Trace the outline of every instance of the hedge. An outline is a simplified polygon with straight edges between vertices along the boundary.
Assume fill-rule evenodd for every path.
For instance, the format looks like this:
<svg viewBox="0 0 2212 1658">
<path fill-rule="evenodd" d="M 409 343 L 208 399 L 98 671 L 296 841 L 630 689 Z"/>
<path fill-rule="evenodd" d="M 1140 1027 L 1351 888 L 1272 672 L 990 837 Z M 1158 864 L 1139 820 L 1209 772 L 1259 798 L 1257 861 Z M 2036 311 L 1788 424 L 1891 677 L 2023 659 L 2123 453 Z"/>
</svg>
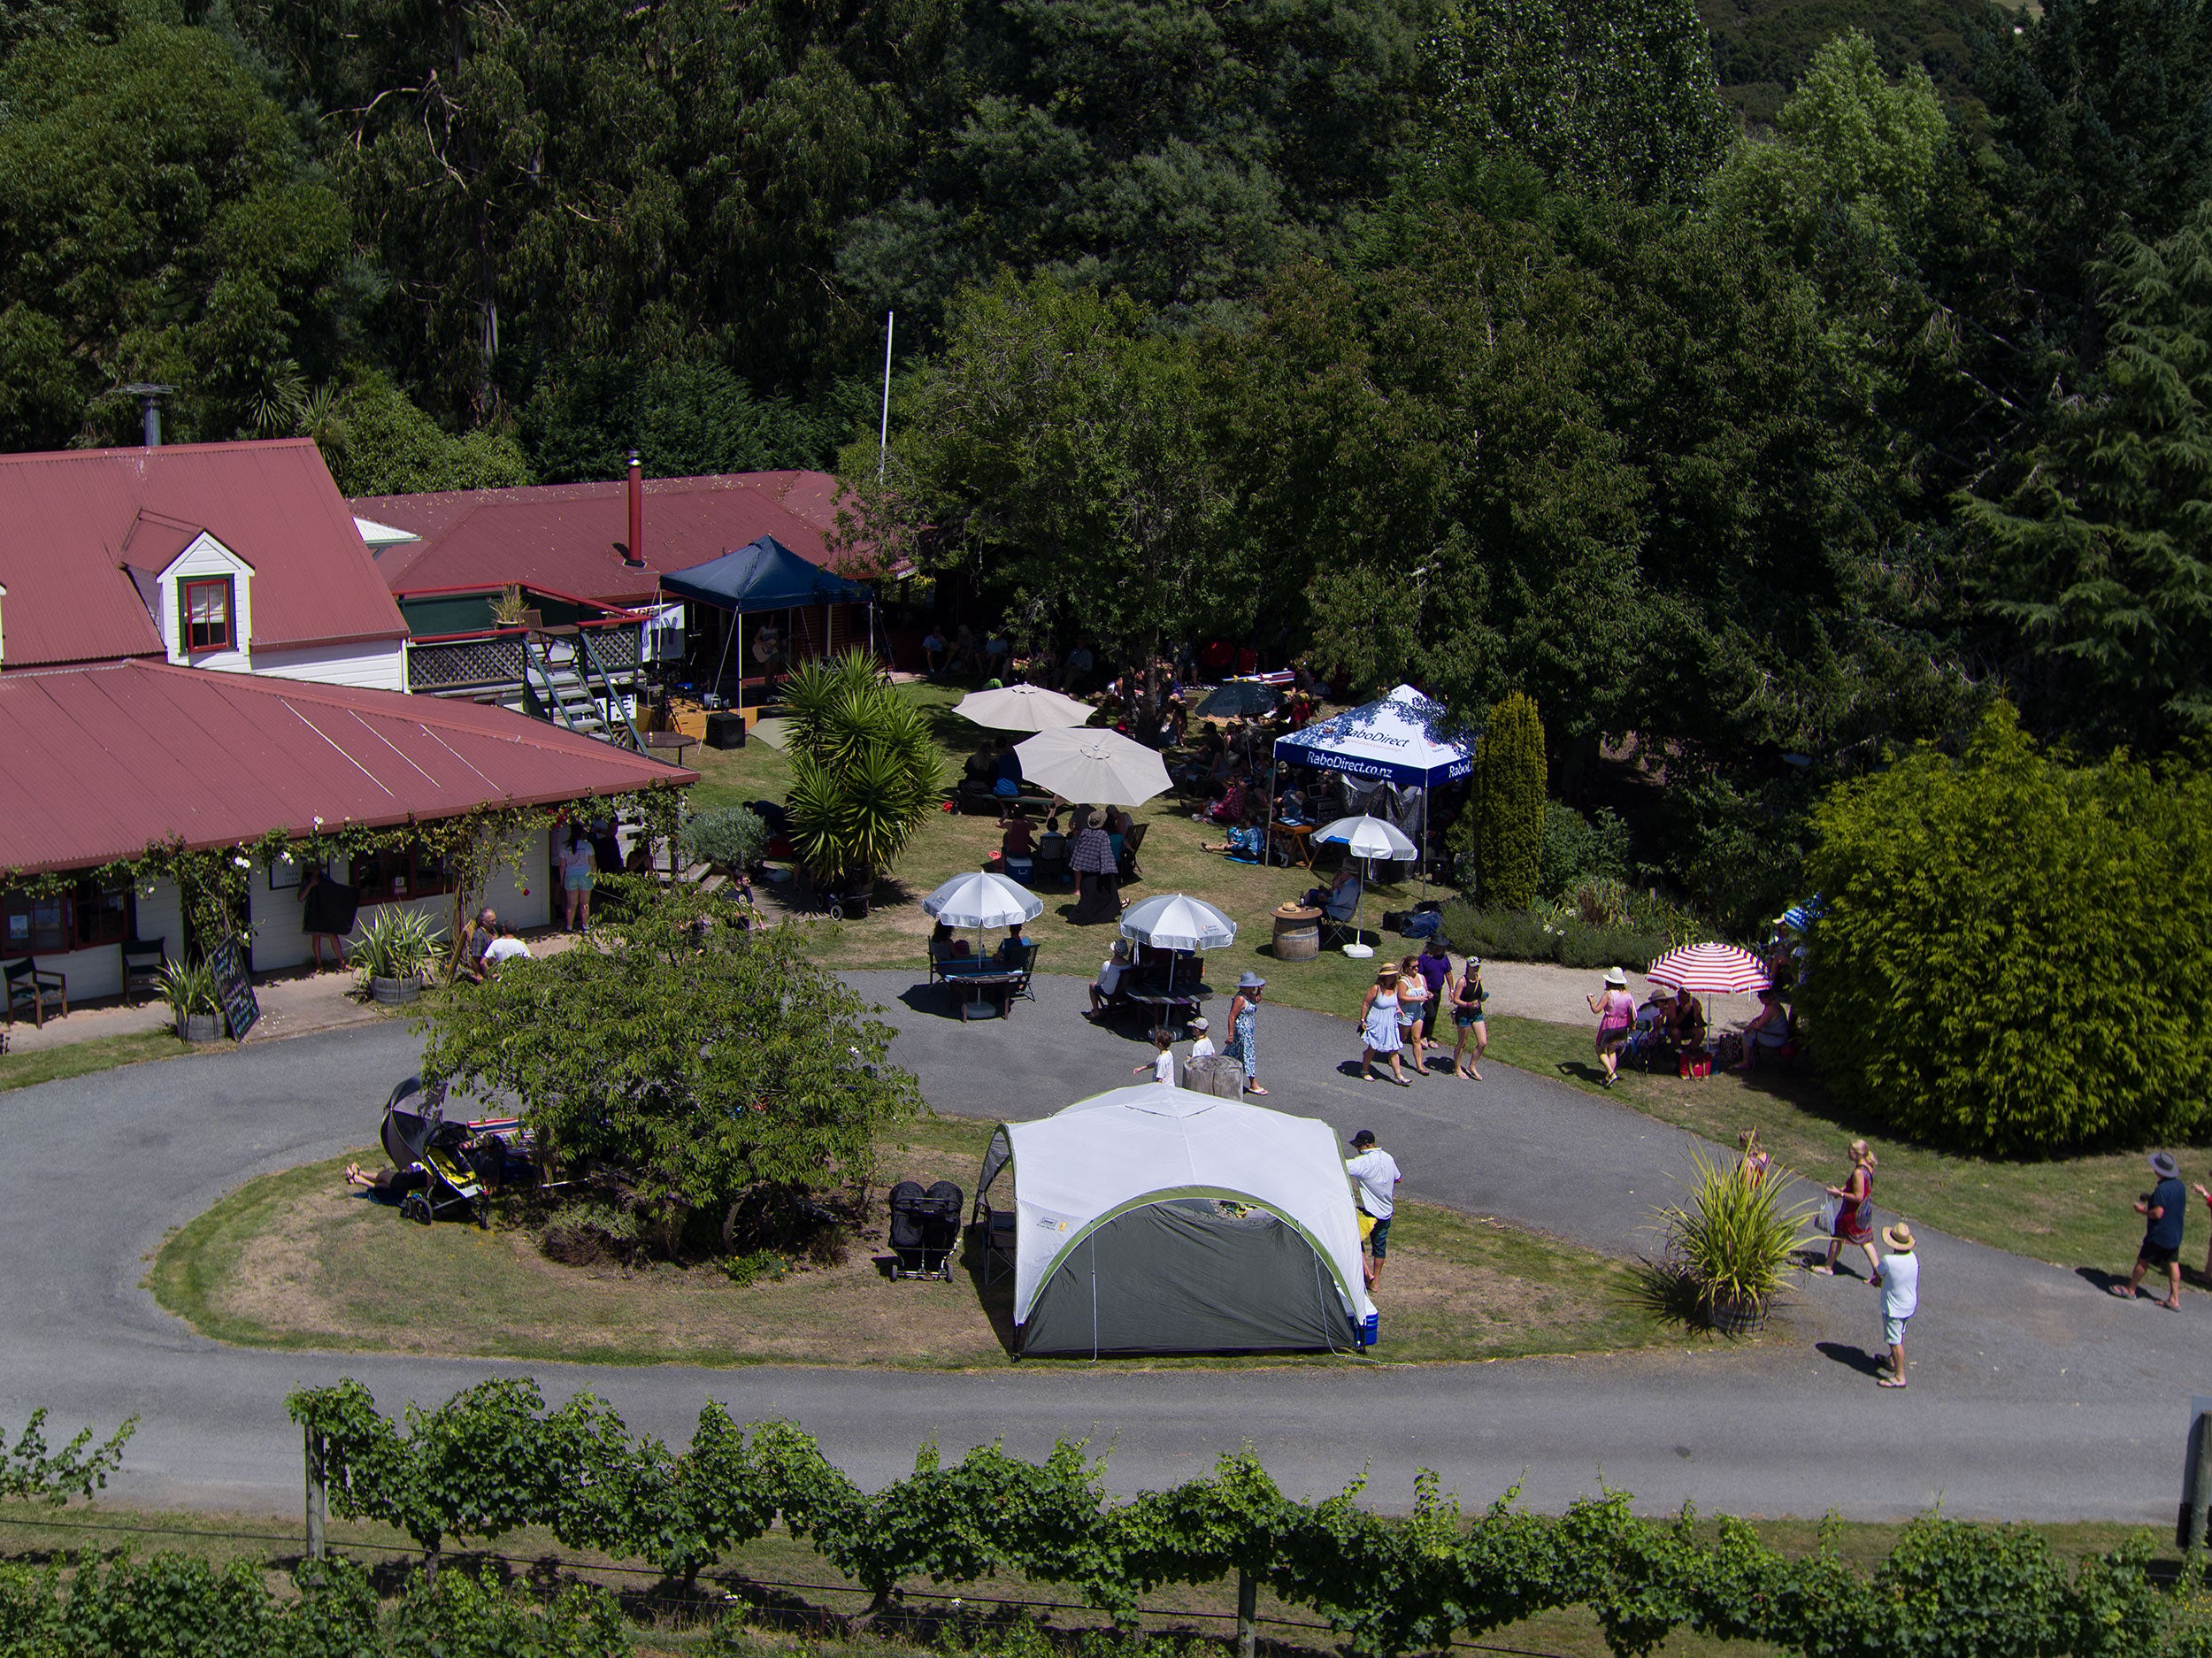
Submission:
<svg viewBox="0 0 2212 1658">
<path fill-rule="evenodd" d="M 1620 1493 L 1579 1501 L 1556 1518 L 1522 1511 L 1508 1495 L 1471 1520 L 1425 1471 L 1409 1516 L 1386 1518 L 1358 1505 L 1359 1485 L 1316 1503 L 1284 1497 L 1249 1451 L 1223 1457 L 1211 1476 L 1116 1502 L 1102 1492 L 1103 1464 L 1064 1439 L 1039 1463 L 985 1446 L 949 1464 L 928 1447 L 910 1476 L 865 1493 L 787 1423 L 739 1427 L 710 1402 L 685 1451 L 630 1436 L 606 1404 L 583 1394 L 549 1414 L 530 1381 L 488 1382 L 399 1425 L 377 1413 L 365 1387 L 349 1381 L 292 1395 L 291 1412 L 322 1439 L 335 1510 L 396 1524 L 434 1550 L 449 1536 L 492 1537 L 527 1524 L 549 1528 L 565 1547 L 642 1561 L 686 1580 L 779 1522 L 887 1608 L 910 1579 L 959 1585 L 1002 1575 L 1065 1587 L 1122 1623 L 1133 1623 L 1141 1597 L 1166 1585 L 1210 1585 L 1242 1573 L 1341 1631 L 1351 1653 L 1378 1658 L 1486 1635 L 1541 1611 L 1579 1605 L 1594 1613 L 1611 1653 L 1640 1658 L 1677 1631 L 1761 1642 L 1816 1658 L 2172 1658 L 2212 1653 L 2200 1600 L 2170 1601 L 2148 1580 L 2148 1535 L 2065 1572 L 2034 1531 L 1926 1517 L 1912 1522 L 1886 1561 L 1864 1577 L 1826 1553 L 1789 1559 L 1765 1547 L 1743 1522 L 1646 1521 Z"/>
<path fill-rule="evenodd" d="M 1816 811 L 1809 875 L 1828 909 L 1815 930 L 1803 994 L 1822 1066 L 1841 1101 L 1913 1137 L 1974 1153 L 2047 1156 L 2086 1148 L 2195 1137 L 2212 1122 L 2212 787 L 2200 759 L 2154 770 L 2124 756 L 2085 766 L 2039 751 L 2000 704 L 1956 759 L 1924 748 L 1876 776 L 1832 792 Z"/>
</svg>

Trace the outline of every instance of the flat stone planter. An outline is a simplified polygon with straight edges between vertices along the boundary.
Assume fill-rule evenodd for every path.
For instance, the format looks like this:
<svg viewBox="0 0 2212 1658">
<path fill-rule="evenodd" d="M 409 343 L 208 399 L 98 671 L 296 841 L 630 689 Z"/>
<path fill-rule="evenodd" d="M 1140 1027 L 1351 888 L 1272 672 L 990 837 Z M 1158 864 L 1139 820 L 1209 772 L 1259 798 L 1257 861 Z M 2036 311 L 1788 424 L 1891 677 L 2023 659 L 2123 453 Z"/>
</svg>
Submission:
<svg viewBox="0 0 2212 1658">
<path fill-rule="evenodd" d="M 1736 1336 L 1755 1333 L 1766 1327 L 1770 1305 L 1767 1301 L 1717 1297 L 1707 1307 L 1707 1323 L 1716 1332 L 1726 1336 Z"/>
<path fill-rule="evenodd" d="M 374 1002 L 386 1005 L 402 1005 L 411 1002 L 420 995 L 424 983 L 419 976 L 398 979 L 373 976 L 370 980 L 371 995 Z"/>
<path fill-rule="evenodd" d="M 177 1032 L 180 1038 L 188 1043 L 203 1044 L 222 1040 L 224 1021 L 219 1014 L 193 1014 L 185 1016 L 178 1021 Z"/>
</svg>

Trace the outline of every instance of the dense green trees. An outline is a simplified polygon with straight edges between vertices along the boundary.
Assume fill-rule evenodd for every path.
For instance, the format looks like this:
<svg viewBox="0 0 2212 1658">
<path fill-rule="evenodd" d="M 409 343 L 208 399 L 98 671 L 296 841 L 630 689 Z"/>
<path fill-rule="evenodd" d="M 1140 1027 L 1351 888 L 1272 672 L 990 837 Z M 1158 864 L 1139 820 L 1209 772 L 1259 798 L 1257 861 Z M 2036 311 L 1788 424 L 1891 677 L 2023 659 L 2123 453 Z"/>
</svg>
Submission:
<svg viewBox="0 0 2212 1658">
<path fill-rule="evenodd" d="M 2176 764 L 2162 775 L 2124 756 L 2085 768 L 2038 751 L 2007 706 L 1997 706 L 1958 760 L 1924 748 L 1878 776 L 1836 792 L 1820 807 L 1808 872 L 1827 901 L 1804 994 L 1816 1019 L 1823 1069 L 1848 1103 L 1914 1137 L 1981 1154 L 2038 1156 L 2202 1132 L 2212 1093 L 2212 1024 L 2200 987 L 2212 971 L 2212 781 L 2199 765 Z"/>
<path fill-rule="evenodd" d="M 348 217 L 336 195 L 315 177 L 293 129 L 225 42 L 208 31 L 144 23 L 109 38 L 70 29 L 23 41 L 0 63 L 0 448 L 58 447 L 84 429 L 112 438 L 135 428 L 137 403 L 116 388 L 131 380 L 174 384 L 168 420 L 179 437 L 290 433 L 308 382 L 331 370 L 351 257 Z"/>
<path fill-rule="evenodd" d="M 356 491 L 610 476 L 634 446 L 656 472 L 821 464 L 841 453 L 872 531 L 987 619 L 1125 656 L 1217 633 L 1281 659 L 1303 651 L 1361 694 L 1409 678 L 1466 711 L 1521 691 L 1544 707 L 1555 783 L 1572 796 L 1621 755 L 1669 784 L 1637 820 L 1632 860 L 1729 918 L 1791 896 L 1810 801 L 1901 743 L 1960 741 L 1999 690 L 2038 733 L 2155 752 L 2203 725 L 2207 640 L 2200 530 L 2206 204 L 2212 192 L 2212 7 L 2190 0 L 2052 0 L 2039 17 L 1964 0 L 1755 1 L 1698 12 L 1687 0 L 879 0 L 826 11 L 678 1 L 625 10 L 564 0 L 45 0 L 0 19 L 0 442 L 39 445 L 127 434 L 129 380 L 168 381 L 179 436 L 311 432 Z M 902 361 L 892 455 L 870 441 L 885 307 L 898 310 Z M 1723 92 L 1758 120 L 1731 131 Z"/>
</svg>

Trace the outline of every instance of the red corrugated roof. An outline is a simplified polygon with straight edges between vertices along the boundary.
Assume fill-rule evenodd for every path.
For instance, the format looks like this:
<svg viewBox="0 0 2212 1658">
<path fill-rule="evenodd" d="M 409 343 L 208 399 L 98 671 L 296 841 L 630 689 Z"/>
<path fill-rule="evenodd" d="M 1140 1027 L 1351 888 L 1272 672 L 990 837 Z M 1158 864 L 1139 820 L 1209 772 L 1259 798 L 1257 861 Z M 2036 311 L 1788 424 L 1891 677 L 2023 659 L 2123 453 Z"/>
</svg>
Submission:
<svg viewBox="0 0 2212 1658">
<path fill-rule="evenodd" d="M 162 654 L 160 633 L 123 565 L 127 562 L 158 571 L 204 528 L 252 567 L 252 649 L 404 637 L 405 626 L 315 445 L 307 439 L 0 455 L 0 664 L 7 668 Z"/>
<path fill-rule="evenodd" d="M 627 539 L 626 484 L 623 480 L 355 499 L 351 509 L 361 518 L 411 532 L 422 540 L 384 549 L 374 562 L 394 593 L 402 594 L 515 583 L 623 606 L 649 602 L 657 595 L 658 573 L 695 566 L 770 533 L 811 563 L 827 564 L 839 487 L 827 472 L 787 471 L 647 480 L 643 485 L 643 569 L 624 564 L 617 546 Z"/>
<path fill-rule="evenodd" d="M 350 820 L 372 826 L 453 816 L 486 803 L 545 804 L 698 779 L 696 774 L 502 709 L 417 696 L 132 661 L 0 674 L 0 869 L 23 872 L 77 868 L 131 857 L 174 835 L 194 848 L 250 841 L 276 826 L 304 836 L 319 816 L 329 828 Z"/>
</svg>

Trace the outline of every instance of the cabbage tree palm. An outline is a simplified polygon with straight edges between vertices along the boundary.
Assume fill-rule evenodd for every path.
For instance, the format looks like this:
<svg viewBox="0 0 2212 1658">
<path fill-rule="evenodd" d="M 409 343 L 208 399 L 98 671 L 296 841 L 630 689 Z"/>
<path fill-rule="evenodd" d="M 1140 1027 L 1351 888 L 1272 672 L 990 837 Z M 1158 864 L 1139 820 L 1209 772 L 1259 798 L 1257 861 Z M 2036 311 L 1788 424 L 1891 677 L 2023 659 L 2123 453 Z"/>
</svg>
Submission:
<svg viewBox="0 0 2212 1658">
<path fill-rule="evenodd" d="M 939 753 L 916 707 L 897 695 L 864 653 L 850 652 L 803 665 L 787 685 L 785 700 L 790 720 L 794 780 L 787 797 L 792 843 L 802 863 L 820 883 L 863 887 L 894 863 L 940 795 Z"/>
</svg>

